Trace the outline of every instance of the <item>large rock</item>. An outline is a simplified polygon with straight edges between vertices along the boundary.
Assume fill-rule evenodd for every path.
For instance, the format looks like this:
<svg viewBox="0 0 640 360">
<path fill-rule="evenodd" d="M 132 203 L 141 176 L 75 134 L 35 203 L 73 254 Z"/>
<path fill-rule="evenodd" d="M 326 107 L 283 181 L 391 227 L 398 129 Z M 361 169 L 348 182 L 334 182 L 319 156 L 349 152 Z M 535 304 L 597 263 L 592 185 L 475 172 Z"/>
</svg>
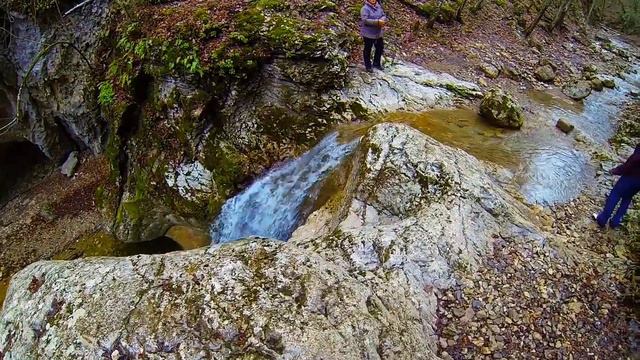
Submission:
<svg viewBox="0 0 640 360">
<path fill-rule="evenodd" d="M 487 175 L 481 162 L 460 150 L 450 148 L 406 126 L 383 124 L 371 128 L 354 157 L 354 167 L 345 187 L 322 208 L 287 243 L 262 239 L 250 239 L 211 248 L 163 255 L 86 259 L 64 262 L 45 261 L 32 264 L 13 278 L 0 318 L 0 345 L 5 359 L 46 358 L 209 358 L 222 359 L 250 353 L 253 357 L 310 359 L 317 358 L 360 359 L 364 358 L 437 359 L 436 324 L 437 290 L 454 285 L 453 269 L 463 268 L 473 272 L 485 253 L 491 253 L 493 239 L 512 240 L 526 236 L 529 242 L 540 240 L 526 219 L 529 215 Z M 309 232 L 317 223 L 328 224 L 321 232 Z"/>
<path fill-rule="evenodd" d="M 378 72 L 372 75 L 354 69 L 349 73 L 350 79 L 345 89 L 340 91 L 338 95 L 344 102 L 356 104 L 365 111 L 372 113 L 377 113 L 401 110 L 412 111 L 423 111 L 430 108 L 453 105 L 456 96 L 469 97 L 476 97 L 482 94 L 480 88 L 475 84 L 459 80 L 446 73 L 435 73 L 417 65 L 409 63 L 398 62 L 387 67 L 384 72 Z"/>
<path fill-rule="evenodd" d="M 485 76 L 491 79 L 495 79 L 499 76 L 500 72 L 500 69 L 493 65 L 484 63 L 480 66 L 480 70 L 485 74 Z"/>
<path fill-rule="evenodd" d="M 549 65 L 543 65 L 545 66 L 540 66 L 535 70 L 534 75 L 538 80 L 545 82 L 550 82 L 554 80 L 556 76 L 554 69 Z"/>
<path fill-rule="evenodd" d="M 97 62 L 102 60 L 98 52 L 100 36 L 110 13 L 110 0 L 97 0 L 89 3 L 66 16 L 64 21 L 53 21 L 49 19 L 35 19 L 31 16 L 13 13 L 10 31 L 19 41 L 10 41 L 8 51 L 11 63 L 16 70 L 16 83 L 21 84 L 34 60 L 49 44 L 72 41 L 75 48 L 64 43 L 53 47 L 34 66 L 23 90 L 22 118 L 13 131 L 19 132 L 22 136 L 37 145 L 49 157 L 59 161 L 63 160 L 64 155 L 74 148 L 88 149 L 94 153 L 102 152 L 106 133 L 106 124 L 101 115 L 97 104 L 95 90 L 96 83 L 94 67 Z M 8 69 L 3 67 L 0 72 L 5 73 Z M 10 96 L 16 96 L 17 92 L 12 92 Z"/>
<path fill-rule="evenodd" d="M 564 94 L 575 100 L 581 100 L 587 97 L 591 94 L 592 89 L 590 81 L 582 80 L 565 85 L 562 90 Z"/>
<path fill-rule="evenodd" d="M 480 106 L 480 113 L 483 117 L 496 126 L 514 129 L 518 129 L 521 128 L 524 122 L 524 117 L 522 109 L 516 101 L 509 95 L 498 89 L 493 89 L 488 92 L 484 96 Z"/>
</svg>

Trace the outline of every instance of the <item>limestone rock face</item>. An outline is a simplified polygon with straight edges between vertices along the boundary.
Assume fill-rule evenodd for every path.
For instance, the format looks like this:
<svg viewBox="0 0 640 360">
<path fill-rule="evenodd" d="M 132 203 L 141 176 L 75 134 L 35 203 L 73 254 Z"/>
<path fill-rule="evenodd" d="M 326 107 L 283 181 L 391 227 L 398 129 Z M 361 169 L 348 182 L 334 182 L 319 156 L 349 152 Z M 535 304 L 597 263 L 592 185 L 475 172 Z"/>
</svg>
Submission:
<svg viewBox="0 0 640 360">
<path fill-rule="evenodd" d="M 497 237 L 509 241 L 522 236 L 529 241 L 542 240 L 526 220 L 528 214 L 491 179 L 481 162 L 462 151 L 449 148 L 407 126 L 396 124 L 380 124 L 369 130 L 353 160 L 355 164 L 344 191 L 336 195 L 339 204 L 329 212 L 332 225 L 323 233 L 304 232 L 306 225 L 287 243 L 263 239 L 250 239 L 204 249 L 161 255 L 37 262 L 14 276 L 0 318 L 0 344 L 5 360 L 40 357 L 57 359 L 143 357 L 158 359 L 201 358 L 224 359 L 240 354 L 287 359 L 358 359 L 367 358 L 436 359 L 436 288 L 446 288 L 455 282 L 452 269 L 462 267 L 472 272 Z"/>
<path fill-rule="evenodd" d="M 56 160 L 64 160 L 63 156 L 75 148 L 88 149 L 95 153 L 102 152 L 106 130 L 106 125 L 100 114 L 94 91 L 96 86 L 91 67 L 98 56 L 97 51 L 101 30 L 106 23 L 110 8 L 108 0 L 98 0 L 90 3 L 70 14 L 64 21 L 50 24 L 45 21 L 36 21 L 28 16 L 17 14 L 12 15 L 11 31 L 18 41 L 12 41 L 8 49 L 12 67 L 2 67 L 3 78 L 15 68 L 15 87 L 5 87 L 8 97 L 15 98 L 17 94 L 17 88 L 22 82 L 31 64 L 39 53 L 49 45 L 58 42 L 67 42 L 72 38 L 74 45 L 82 54 L 66 44 L 58 44 L 36 64 L 23 91 L 23 117 L 13 131 L 37 145 L 47 156 Z"/>
<path fill-rule="evenodd" d="M 485 94 L 480 106 L 480 114 L 493 124 L 500 127 L 516 129 L 521 128 L 524 122 L 524 117 L 522 109 L 516 101 L 509 95 L 498 89 L 493 89 Z"/>
<path fill-rule="evenodd" d="M 384 72 L 375 72 L 371 74 L 353 70 L 350 74 L 350 80 L 345 89 L 339 92 L 339 96 L 346 102 L 355 103 L 364 110 L 374 113 L 402 110 L 411 111 L 422 111 L 439 106 L 451 106 L 455 95 L 466 97 L 476 97 L 482 94 L 480 88 L 475 84 L 459 80 L 448 74 L 437 74 L 415 64 L 399 62 L 386 67 Z"/>
</svg>

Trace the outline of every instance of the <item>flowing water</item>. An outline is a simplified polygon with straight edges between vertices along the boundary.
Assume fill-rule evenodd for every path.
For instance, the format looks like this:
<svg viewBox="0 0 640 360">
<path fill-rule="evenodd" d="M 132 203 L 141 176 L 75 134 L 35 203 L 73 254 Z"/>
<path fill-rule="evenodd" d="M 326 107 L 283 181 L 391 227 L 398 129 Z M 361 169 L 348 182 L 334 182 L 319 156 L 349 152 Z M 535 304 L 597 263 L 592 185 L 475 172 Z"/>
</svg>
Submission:
<svg viewBox="0 0 640 360">
<path fill-rule="evenodd" d="M 639 91 L 640 79 L 637 73 L 628 75 L 626 80 L 616 79 L 617 89 L 595 92 L 583 102 L 572 101 L 560 93 L 533 91 L 526 94 L 525 103 L 530 102 L 531 122 L 520 131 L 498 129 L 489 125 L 478 116 L 476 111 L 470 109 L 436 110 L 423 113 L 396 112 L 385 115 L 384 121 L 405 123 L 448 145 L 460 148 L 483 160 L 493 162 L 510 169 L 526 201 L 547 205 L 567 201 L 578 196 L 585 187 L 593 183 L 595 174 L 589 155 L 578 150 L 573 136 L 567 136 L 554 127 L 559 117 L 569 120 L 583 134 L 595 142 L 605 144 L 615 131 L 613 119 L 620 111 L 630 91 Z M 245 190 L 225 203 L 219 216 L 211 227 L 211 235 L 214 242 L 225 242 L 252 236 L 260 236 L 286 240 L 303 221 L 310 203 L 322 196 L 320 184 L 352 151 L 360 138 L 374 123 L 344 126 L 324 139 L 312 150 L 271 170 Z"/>
<path fill-rule="evenodd" d="M 344 143 L 340 141 L 338 134 L 334 132 L 326 137 L 315 147 L 298 158 L 287 162 L 271 170 L 238 195 L 228 200 L 223 206 L 219 216 L 212 226 L 211 233 L 213 242 L 226 242 L 252 236 L 260 236 L 273 238 L 286 241 L 303 219 L 301 209 L 313 193 L 313 189 L 350 154 L 357 144 L 357 140 Z"/>
</svg>

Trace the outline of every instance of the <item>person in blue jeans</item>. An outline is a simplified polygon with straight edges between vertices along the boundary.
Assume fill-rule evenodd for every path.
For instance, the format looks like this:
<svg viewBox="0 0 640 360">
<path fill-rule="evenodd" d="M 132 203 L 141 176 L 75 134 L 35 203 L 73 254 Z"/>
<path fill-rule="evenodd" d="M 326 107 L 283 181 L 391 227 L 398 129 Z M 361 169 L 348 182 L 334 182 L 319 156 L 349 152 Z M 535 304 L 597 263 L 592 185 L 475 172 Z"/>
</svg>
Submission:
<svg viewBox="0 0 640 360">
<path fill-rule="evenodd" d="M 634 152 L 625 163 L 611 170 L 611 174 L 621 176 L 614 186 L 605 203 L 603 210 L 598 214 L 593 215 L 600 227 L 605 227 L 608 221 L 611 228 L 615 228 L 619 227 L 631 203 L 632 199 L 640 190 L 640 144 L 638 144 Z M 618 208 L 612 218 L 613 212 L 618 204 Z"/>
</svg>

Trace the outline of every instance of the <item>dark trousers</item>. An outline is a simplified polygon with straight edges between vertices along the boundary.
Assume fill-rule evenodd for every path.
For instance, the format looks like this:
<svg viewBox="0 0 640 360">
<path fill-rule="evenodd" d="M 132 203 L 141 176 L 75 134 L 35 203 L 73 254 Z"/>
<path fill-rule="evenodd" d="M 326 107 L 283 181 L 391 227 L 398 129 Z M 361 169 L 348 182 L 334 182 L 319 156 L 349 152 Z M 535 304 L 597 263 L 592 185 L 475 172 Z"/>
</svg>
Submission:
<svg viewBox="0 0 640 360">
<path fill-rule="evenodd" d="M 376 39 L 372 39 L 364 37 L 364 51 L 363 55 L 365 66 L 368 70 L 372 67 L 371 58 L 371 50 L 375 45 L 375 53 L 374 55 L 373 66 L 381 67 L 381 58 L 383 53 L 384 47 L 384 43 L 382 38 Z"/>
<path fill-rule="evenodd" d="M 597 218 L 598 224 L 603 227 L 606 225 L 607 221 L 609 221 L 611 227 L 616 227 L 620 225 L 623 218 L 626 213 L 634 195 L 640 192 L 640 178 L 627 176 L 622 176 L 616 183 L 610 193 L 606 201 L 604 208 Z M 619 203 L 618 209 L 611 219 L 611 215 L 618 204 Z"/>
</svg>

